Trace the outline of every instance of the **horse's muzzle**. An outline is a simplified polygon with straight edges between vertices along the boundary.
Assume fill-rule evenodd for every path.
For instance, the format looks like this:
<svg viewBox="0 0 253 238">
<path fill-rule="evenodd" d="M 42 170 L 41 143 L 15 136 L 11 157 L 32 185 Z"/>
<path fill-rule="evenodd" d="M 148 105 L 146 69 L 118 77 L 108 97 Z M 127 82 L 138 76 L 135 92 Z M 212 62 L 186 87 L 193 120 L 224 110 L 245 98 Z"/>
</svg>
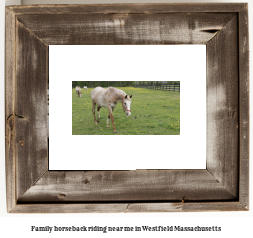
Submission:
<svg viewBox="0 0 253 238">
<path fill-rule="evenodd" d="M 126 116 L 129 117 L 131 116 L 131 112 L 127 111 L 126 112 Z"/>
</svg>

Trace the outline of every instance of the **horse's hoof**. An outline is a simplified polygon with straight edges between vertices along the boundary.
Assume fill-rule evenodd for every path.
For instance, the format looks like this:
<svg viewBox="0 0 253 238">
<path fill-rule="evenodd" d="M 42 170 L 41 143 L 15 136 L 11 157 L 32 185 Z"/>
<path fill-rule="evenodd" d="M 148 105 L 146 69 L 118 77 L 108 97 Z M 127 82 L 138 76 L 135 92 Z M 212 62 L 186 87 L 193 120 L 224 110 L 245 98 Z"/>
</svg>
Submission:
<svg viewBox="0 0 253 238">
<path fill-rule="evenodd" d="M 109 128 L 109 126 L 106 126 L 106 128 Z"/>
<path fill-rule="evenodd" d="M 98 122 L 96 120 L 95 124 L 98 125 Z"/>
<path fill-rule="evenodd" d="M 116 132 L 118 131 L 114 131 L 114 134 L 118 133 Z"/>
</svg>

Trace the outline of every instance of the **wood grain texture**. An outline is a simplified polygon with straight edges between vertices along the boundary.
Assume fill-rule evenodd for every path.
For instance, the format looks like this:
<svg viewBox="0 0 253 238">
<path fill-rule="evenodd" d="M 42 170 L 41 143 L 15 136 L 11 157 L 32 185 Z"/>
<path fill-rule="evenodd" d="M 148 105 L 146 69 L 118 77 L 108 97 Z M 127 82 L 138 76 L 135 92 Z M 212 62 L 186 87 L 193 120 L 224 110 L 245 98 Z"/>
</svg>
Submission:
<svg viewBox="0 0 253 238">
<path fill-rule="evenodd" d="M 231 202 L 227 201 L 229 202 L 206 202 L 198 203 L 200 202 L 190 203 L 173 203 L 167 204 L 169 203 L 153 203 L 133 204 L 129 204 L 126 212 L 193 212 L 191 211 L 198 212 L 202 212 L 221 211 L 245 211 L 249 210 L 245 208 L 241 203 L 237 202 Z"/>
<path fill-rule="evenodd" d="M 67 5 L 42 5 L 36 6 L 32 5 L 20 6 L 13 6 L 9 7 L 16 15 L 35 14 L 90 14 L 101 13 L 105 14 L 126 13 L 138 13 L 149 14 L 172 13 L 176 14 L 179 13 L 197 13 L 218 12 L 222 13 L 231 12 L 238 12 L 242 9 L 248 4 L 240 3 L 193 3 L 189 4 L 181 3 L 160 3 L 162 4 L 157 3 L 153 4 L 107 4 Z"/>
<path fill-rule="evenodd" d="M 134 212 L 203 211 L 248 210 L 249 120 L 249 88 L 248 33 L 247 4 L 218 4 L 162 4 L 90 5 L 62 5 L 7 7 L 6 12 L 6 168 L 8 212 L 42 213 L 47 212 Z M 48 171 L 47 91 L 48 83 L 48 44 L 183 44 L 207 44 L 207 170 L 148 170 L 126 171 Z"/>
<path fill-rule="evenodd" d="M 236 14 L 232 13 L 222 14 L 207 13 L 205 14 L 88 14 L 67 14 L 43 15 L 45 14 L 17 16 L 20 21 L 46 44 L 51 45 L 118 45 L 131 44 L 135 45 L 144 44 L 205 44 L 213 38 L 217 32 L 221 30 Z M 47 31 L 44 30 L 46 27 Z"/>
<path fill-rule="evenodd" d="M 162 202 L 158 203 L 156 202 L 154 203 L 99 203 L 67 204 L 54 204 L 50 203 L 34 204 L 26 204 L 18 205 L 10 212 L 15 213 L 132 213 L 155 212 L 197 212 L 232 211 L 247 211 L 241 203 L 237 202 L 201 202 L 190 203 L 174 202 L 166 203 Z"/>
<path fill-rule="evenodd" d="M 239 200 L 244 206 L 248 207 L 249 203 L 249 150 L 249 46 L 248 23 L 248 5 L 244 5 L 244 8 L 240 11 L 238 15 L 239 23 L 239 70 L 239 109 L 240 114 L 239 119 L 240 125 L 239 132 L 240 130 L 239 145 L 239 156 L 240 160 L 239 169 Z"/>
<path fill-rule="evenodd" d="M 238 99 L 239 95 L 238 64 L 238 40 L 237 17 L 235 16 L 207 45 L 207 168 L 210 173 L 214 175 L 221 184 L 236 197 L 238 197 L 238 177 L 239 167 L 238 169 L 239 139 L 238 129 L 239 127 L 239 110 Z"/>
<path fill-rule="evenodd" d="M 206 170 L 139 170 L 135 171 L 98 171 L 76 172 L 66 171 L 62 172 L 58 171 L 57 172 L 49 171 L 31 188 L 23 196 L 19 198 L 18 202 L 48 202 L 93 201 L 157 201 L 161 200 L 182 201 L 182 199 L 189 201 L 220 200 L 232 200 L 236 198 L 229 192 Z"/>
<path fill-rule="evenodd" d="M 25 28 L 23 24 L 17 21 L 16 24 L 17 34 L 16 53 L 17 57 L 16 74 L 16 96 L 15 111 L 16 115 L 15 124 L 15 138 L 17 165 L 16 169 L 17 183 L 17 198 L 23 194 L 28 189 L 48 170 L 47 153 L 48 148 L 47 145 L 47 69 L 47 47 L 43 42 L 36 38 L 32 32 Z"/>
<path fill-rule="evenodd" d="M 5 144 L 6 162 L 6 179 L 7 211 L 10 211 L 16 204 L 16 196 L 15 192 L 16 188 L 15 173 L 15 149 L 14 145 L 15 145 L 14 139 L 15 133 L 14 134 L 15 118 L 14 104 L 15 88 L 15 66 L 16 68 L 15 59 L 16 58 L 15 51 L 15 20 L 13 12 L 6 8 L 6 21 L 5 32 L 6 36 L 5 45 L 6 52 L 7 52 L 5 60 L 5 136 L 6 140 Z"/>
</svg>

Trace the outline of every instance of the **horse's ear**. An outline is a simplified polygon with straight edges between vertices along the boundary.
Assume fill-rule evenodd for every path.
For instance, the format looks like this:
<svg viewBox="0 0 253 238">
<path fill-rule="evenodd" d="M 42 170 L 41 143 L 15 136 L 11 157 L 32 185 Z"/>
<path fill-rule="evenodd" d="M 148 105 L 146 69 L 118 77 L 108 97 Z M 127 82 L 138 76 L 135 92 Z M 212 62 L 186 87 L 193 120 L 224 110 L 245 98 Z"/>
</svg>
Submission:
<svg viewBox="0 0 253 238">
<path fill-rule="evenodd" d="M 127 99 L 127 95 L 126 94 L 125 99 Z"/>
<path fill-rule="evenodd" d="M 129 97 L 132 98 L 132 95 Z"/>
</svg>

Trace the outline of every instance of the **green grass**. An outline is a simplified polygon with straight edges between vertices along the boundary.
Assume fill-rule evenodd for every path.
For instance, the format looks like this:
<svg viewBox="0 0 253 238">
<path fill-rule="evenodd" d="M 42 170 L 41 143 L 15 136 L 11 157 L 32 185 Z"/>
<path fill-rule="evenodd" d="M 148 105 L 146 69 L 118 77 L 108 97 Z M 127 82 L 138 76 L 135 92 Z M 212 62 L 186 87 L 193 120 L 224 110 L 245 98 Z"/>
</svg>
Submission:
<svg viewBox="0 0 253 238">
<path fill-rule="evenodd" d="M 115 126 L 117 133 L 116 135 L 180 135 L 180 94 L 181 93 L 141 88 L 125 87 L 123 88 L 119 88 L 129 95 L 133 95 L 131 109 L 131 116 L 127 118 L 123 111 L 122 106 L 120 103 L 116 106 L 113 113 Z M 100 120 L 99 125 L 95 125 L 92 110 L 92 106 L 90 94 L 92 90 L 90 87 L 88 92 L 82 90 L 82 97 L 78 99 L 75 89 L 72 90 L 72 135 L 114 135 L 111 120 L 110 123 L 110 128 L 106 128 L 106 124 L 108 113 L 108 108 L 100 108 Z M 97 117 L 97 110 L 96 112 L 96 119 Z"/>
</svg>

